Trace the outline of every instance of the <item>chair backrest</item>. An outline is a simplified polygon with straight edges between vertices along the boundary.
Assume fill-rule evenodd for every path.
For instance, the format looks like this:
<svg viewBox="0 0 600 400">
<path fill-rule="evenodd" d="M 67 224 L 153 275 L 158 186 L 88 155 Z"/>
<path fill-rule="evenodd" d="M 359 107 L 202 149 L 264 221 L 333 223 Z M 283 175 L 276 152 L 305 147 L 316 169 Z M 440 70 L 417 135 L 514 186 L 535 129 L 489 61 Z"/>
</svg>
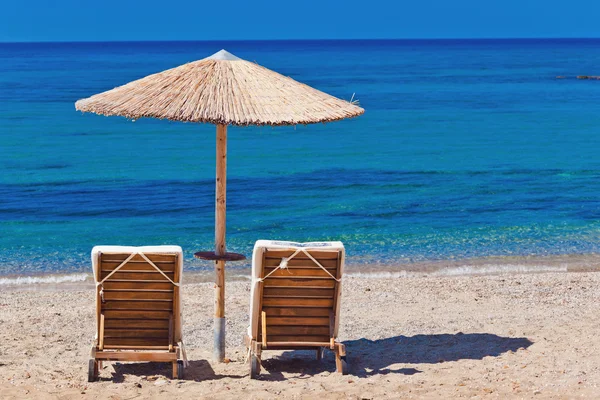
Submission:
<svg viewBox="0 0 600 400">
<path fill-rule="evenodd" d="M 147 251 L 140 254 L 136 252 L 124 252 L 104 251 L 96 250 L 94 267 L 96 281 L 101 283 L 97 289 L 98 336 L 103 336 L 103 348 L 153 348 L 174 346 L 179 339 L 180 310 L 179 287 L 170 282 L 180 283 L 181 273 L 181 256 L 178 252 L 170 253 L 154 253 Z"/>
<path fill-rule="evenodd" d="M 343 248 L 314 248 L 306 249 L 310 256 L 296 248 L 267 248 L 263 251 L 260 271 L 256 271 L 263 280 L 257 288 L 259 292 L 259 319 L 257 337 L 258 342 L 263 341 L 263 326 L 266 326 L 267 343 L 278 343 L 293 342 L 328 343 L 332 338 L 337 336 L 337 329 L 339 313 L 339 302 L 341 286 L 339 281 L 342 273 L 344 253 Z M 283 262 L 288 265 L 284 268 L 278 268 Z M 285 259 L 293 255 L 286 263 Z M 262 321 L 264 315 L 267 321 Z"/>
</svg>

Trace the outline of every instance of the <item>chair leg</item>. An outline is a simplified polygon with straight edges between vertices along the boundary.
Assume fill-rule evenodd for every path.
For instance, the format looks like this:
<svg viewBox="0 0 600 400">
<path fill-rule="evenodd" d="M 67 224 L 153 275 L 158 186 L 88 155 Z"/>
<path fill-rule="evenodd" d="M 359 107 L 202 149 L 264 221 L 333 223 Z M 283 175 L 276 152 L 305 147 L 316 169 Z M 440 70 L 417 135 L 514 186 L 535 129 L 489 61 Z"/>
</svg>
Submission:
<svg viewBox="0 0 600 400">
<path fill-rule="evenodd" d="M 316 360 L 318 361 L 322 360 L 324 351 L 325 350 L 321 347 L 316 350 Z"/>
<path fill-rule="evenodd" d="M 336 372 L 343 374 L 341 375 L 346 375 L 348 372 L 348 365 L 346 360 L 346 356 L 345 345 L 338 343 L 336 343 L 334 351 L 335 352 L 336 360 Z"/>
<path fill-rule="evenodd" d="M 88 365 L 88 382 L 95 382 L 98 377 L 100 365 L 101 362 L 96 360 L 96 351 L 98 343 L 96 339 L 93 344 L 90 351 L 90 357 Z"/>
<path fill-rule="evenodd" d="M 177 361 L 173 361 L 172 364 L 172 375 L 173 379 L 178 379 L 178 368 L 179 366 Z"/>
<path fill-rule="evenodd" d="M 250 347 L 250 379 L 257 379 L 260 375 L 261 365 L 261 361 L 262 345 L 254 340 L 252 340 Z"/>
<path fill-rule="evenodd" d="M 97 380 L 98 376 L 98 363 L 95 359 L 91 359 L 89 360 L 88 369 L 88 382 L 93 382 Z"/>
<path fill-rule="evenodd" d="M 178 379 L 180 380 L 184 379 L 184 362 L 183 360 L 179 360 L 177 361 L 178 367 Z"/>
</svg>

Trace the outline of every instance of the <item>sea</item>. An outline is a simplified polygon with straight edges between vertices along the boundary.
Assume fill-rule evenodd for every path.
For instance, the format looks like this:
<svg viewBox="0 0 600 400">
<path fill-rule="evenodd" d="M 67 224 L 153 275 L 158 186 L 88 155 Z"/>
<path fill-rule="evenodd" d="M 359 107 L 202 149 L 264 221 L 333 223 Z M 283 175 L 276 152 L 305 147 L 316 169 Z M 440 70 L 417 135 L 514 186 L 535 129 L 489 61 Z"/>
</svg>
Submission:
<svg viewBox="0 0 600 400">
<path fill-rule="evenodd" d="M 444 275 L 568 270 L 572 264 L 596 270 L 600 248 L 600 80 L 576 78 L 582 75 L 600 75 L 600 39 L 509 39 L 505 40 L 371 40 L 36 43 L 0 43 L 0 285 L 87 280 L 91 273 L 90 252 L 94 245 L 181 245 L 185 252 L 185 272 L 211 280 L 213 263 L 193 258 L 193 252 L 214 249 L 215 129 L 213 125 L 101 116 L 75 111 L 74 102 L 150 74 L 206 57 L 222 49 L 343 99 L 356 100 L 367 111 L 360 117 L 333 123 L 285 127 L 229 127 L 228 137 L 227 250 L 250 256 L 255 242 L 260 239 L 307 241 L 340 240 L 346 245 L 348 273 L 367 276 Z M 249 274 L 250 261 L 227 264 L 228 277 L 242 279 Z"/>
</svg>

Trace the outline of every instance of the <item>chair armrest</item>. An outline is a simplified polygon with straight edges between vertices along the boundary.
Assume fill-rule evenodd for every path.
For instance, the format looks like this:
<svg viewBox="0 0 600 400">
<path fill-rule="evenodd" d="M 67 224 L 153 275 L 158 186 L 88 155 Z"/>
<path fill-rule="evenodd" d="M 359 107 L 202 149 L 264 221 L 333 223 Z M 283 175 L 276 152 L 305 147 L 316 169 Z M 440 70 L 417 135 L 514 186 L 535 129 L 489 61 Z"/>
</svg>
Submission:
<svg viewBox="0 0 600 400">
<path fill-rule="evenodd" d="M 262 333 L 262 342 L 263 348 L 267 348 L 267 335 L 266 312 L 264 311 L 261 312 Z"/>
</svg>

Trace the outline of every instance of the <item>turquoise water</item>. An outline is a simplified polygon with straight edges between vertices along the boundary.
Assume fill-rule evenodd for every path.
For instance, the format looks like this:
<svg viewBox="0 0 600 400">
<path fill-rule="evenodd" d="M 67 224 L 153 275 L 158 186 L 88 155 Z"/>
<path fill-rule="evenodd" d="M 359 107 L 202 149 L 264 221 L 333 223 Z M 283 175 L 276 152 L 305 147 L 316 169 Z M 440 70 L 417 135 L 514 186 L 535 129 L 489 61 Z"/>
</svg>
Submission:
<svg viewBox="0 0 600 400">
<path fill-rule="evenodd" d="M 600 81 L 575 80 L 576 75 L 600 75 L 600 40 L 462 40 L 458 41 L 343 41 L 0 44 L 0 275 L 89 271 L 89 252 L 94 244 L 181 244 L 186 254 L 186 270 L 212 269 L 212 265 L 192 259 L 193 252 L 213 248 L 215 126 L 97 116 L 75 112 L 74 101 L 150 74 L 210 55 L 222 48 L 344 99 L 358 98 L 367 113 L 355 119 L 322 125 L 275 128 L 229 128 L 227 250 L 249 254 L 257 239 L 287 239 L 296 241 L 341 240 L 346 244 L 349 264 L 373 263 L 387 267 L 431 260 L 467 259 L 494 256 L 518 256 L 596 253 L 600 248 Z M 248 268 L 243 262 L 230 268 Z"/>
</svg>

